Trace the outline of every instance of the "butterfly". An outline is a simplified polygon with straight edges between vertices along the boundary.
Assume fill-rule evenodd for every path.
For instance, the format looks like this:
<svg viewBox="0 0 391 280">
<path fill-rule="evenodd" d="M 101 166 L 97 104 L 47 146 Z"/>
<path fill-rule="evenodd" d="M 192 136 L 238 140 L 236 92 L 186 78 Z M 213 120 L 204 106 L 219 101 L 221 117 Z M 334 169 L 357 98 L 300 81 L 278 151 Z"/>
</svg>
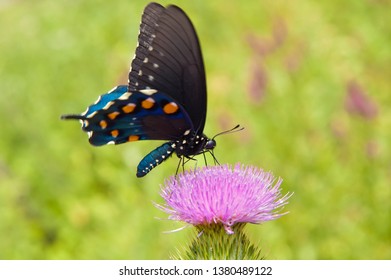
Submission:
<svg viewBox="0 0 391 280">
<path fill-rule="evenodd" d="M 82 130 L 88 133 L 89 141 L 92 145 L 99 146 L 107 144 L 120 144 L 128 142 L 144 140 L 164 140 L 168 141 L 147 154 L 140 162 L 137 168 L 137 177 L 143 177 L 158 165 L 175 153 L 184 164 L 186 159 L 191 159 L 196 155 L 210 152 L 215 160 L 213 150 L 217 144 L 214 138 L 209 138 L 203 133 L 206 118 L 207 104 L 206 80 L 203 59 L 199 41 L 194 26 L 184 11 L 177 6 L 171 5 L 166 8 L 156 3 L 149 3 L 143 12 L 137 46 L 129 74 L 128 85 L 119 85 L 106 94 L 101 95 L 95 103 L 87 108 L 84 113 L 78 114 L 63 115 L 61 119 L 72 119 L 79 120 L 82 124 Z"/>
</svg>

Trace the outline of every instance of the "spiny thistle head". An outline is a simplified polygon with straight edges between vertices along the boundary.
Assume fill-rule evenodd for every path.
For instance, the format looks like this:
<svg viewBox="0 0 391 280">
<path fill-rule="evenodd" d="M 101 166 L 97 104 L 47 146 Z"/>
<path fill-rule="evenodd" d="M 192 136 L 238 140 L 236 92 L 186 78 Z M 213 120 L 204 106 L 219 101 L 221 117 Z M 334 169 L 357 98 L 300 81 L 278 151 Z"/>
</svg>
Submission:
<svg viewBox="0 0 391 280">
<path fill-rule="evenodd" d="M 271 173 L 252 166 L 243 166 L 237 163 L 234 167 L 227 165 L 205 167 L 194 171 L 189 171 L 167 179 L 161 191 L 161 195 L 165 201 L 165 205 L 157 205 L 157 207 L 169 214 L 169 219 L 174 220 L 182 221 L 200 228 L 206 227 L 212 224 L 222 224 L 227 234 L 234 234 L 233 226 L 237 224 L 249 223 L 258 224 L 278 218 L 287 213 L 280 213 L 279 210 L 286 204 L 291 194 L 282 195 L 280 187 L 282 180 L 280 179 L 276 180 Z"/>
</svg>

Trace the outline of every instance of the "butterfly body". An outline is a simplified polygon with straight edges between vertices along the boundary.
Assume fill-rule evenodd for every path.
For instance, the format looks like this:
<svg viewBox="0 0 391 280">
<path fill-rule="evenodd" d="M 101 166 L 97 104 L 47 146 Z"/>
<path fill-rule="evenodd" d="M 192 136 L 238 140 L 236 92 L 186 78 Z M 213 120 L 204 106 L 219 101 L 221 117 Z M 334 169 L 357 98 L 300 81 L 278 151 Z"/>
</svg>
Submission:
<svg viewBox="0 0 391 280">
<path fill-rule="evenodd" d="M 188 158 L 192 158 L 192 156 L 200 154 L 207 150 L 211 150 L 215 147 L 216 143 L 213 139 L 209 139 L 206 135 L 202 134 L 203 135 L 195 135 L 193 136 L 185 135 L 180 139 L 174 141 L 168 142 L 160 146 L 151 152 L 146 156 L 142 160 L 139 164 L 137 171 L 137 177 L 141 177 L 147 174 L 151 170 L 162 162 L 168 158 L 175 152 L 179 158 L 185 157 Z"/>
<path fill-rule="evenodd" d="M 92 145 L 99 146 L 107 144 L 118 144 L 142 140 L 164 140 L 168 141 L 145 156 L 141 161 L 137 169 L 137 176 L 141 177 L 145 175 L 153 168 L 168 158 L 174 153 L 181 158 L 191 158 L 196 155 L 213 150 L 216 144 L 214 140 L 209 138 L 203 133 L 206 117 L 207 98 L 205 73 L 200 45 L 194 28 L 190 20 L 182 10 L 175 6 L 164 7 L 155 3 L 151 3 L 145 8 L 142 18 L 136 51 L 129 74 L 129 84 L 117 86 L 109 92 L 103 95 L 83 113 L 79 115 L 64 115 L 63 119 L 79 119 L 82 124 L 82 130 L 88 133 L 89 141 Z"/>
</svg>

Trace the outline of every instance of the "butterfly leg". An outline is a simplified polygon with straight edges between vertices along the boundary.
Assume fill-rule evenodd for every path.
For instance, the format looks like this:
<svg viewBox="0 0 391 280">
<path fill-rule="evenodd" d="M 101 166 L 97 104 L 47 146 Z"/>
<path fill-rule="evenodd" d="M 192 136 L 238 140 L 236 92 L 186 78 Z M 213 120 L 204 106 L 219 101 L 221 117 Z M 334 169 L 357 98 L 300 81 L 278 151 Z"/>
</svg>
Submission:
<svg viewBox="0 0 391 280">
<path fill-rule="evenodd" d="M 189 157 L 188 161 L 193 160 L 195 161 L 194 171 L 195 170 L 197 169 L 198 160 L 194 157 Z"/>
<path fill-rule="evenodd" d="M 193 156 L 182 156 L 177 168 L 177 173 L 179 169 L 180 164 L 181 166 L 182 164 L 182 172 L 186 171 L 185 170 L 185 164 L 186 164 L 191 160 L 195 161 L 195 165 L 194 169 L 198 168 L 197 167 L 198 160 Z"/>
<path fill-rule="evenodd" d="M 185 164 L 182 163 L 184 160 L 183 156 L 180 156 L 179 158 L 178 167 L 177 165 L 175 176 L 177 176 L 179 169 L 182 164 L 182 166 Z"/>
<path fill-rule="evenodd" d="M 184 170 L 184 165 L 186 164 L 191 160 L 195 161 L 195 167 L 194 169 L 198 168 L 197 167 L 198 160 L 193 156 L 186 156 L 186 162 L 184 158 L 183 164 L 183 168 Z"/>
<path fill-rule="evenodd" d="M 206 154 L 205 156 L 205 151 L 202 152 L 204 158 L 205 166 L 208 166 L 207 161 Z"/>
<path fill-rule="evenodd" d="M 214 160 L 214 164 L 217 165 L 215 164 L 219 165 L 220 165 L 220 164 L 217 159 L 213 152 L 213 150 L 209 150 L 208 152 L 210 153 Z"/>
<path fill-rule="evenodd" d="M 214 164 L 220 165 L 220 164 L 217 159 L 213 152 L 213 150 L 206 150 L 208 151 L 204 151 L 202 152 L 204 159 L 205 165 L 208 166 L 206 154 L 206 152 L 209 152 L 212 157 L 214 161 Z"/>
<path fill-rule="evenodd" d="M 177 175 L 181 166 L 182 166 L 182 172 L 186 171 L 185 170 L 184 165 L 185 167 L 185 164 L 191 160 L 193 160 L 198 161 L 192 157 L 186 156 L 179 156 L 179 158 L 178 167 L 177 165 L 175 176 Z"/>
</svg>

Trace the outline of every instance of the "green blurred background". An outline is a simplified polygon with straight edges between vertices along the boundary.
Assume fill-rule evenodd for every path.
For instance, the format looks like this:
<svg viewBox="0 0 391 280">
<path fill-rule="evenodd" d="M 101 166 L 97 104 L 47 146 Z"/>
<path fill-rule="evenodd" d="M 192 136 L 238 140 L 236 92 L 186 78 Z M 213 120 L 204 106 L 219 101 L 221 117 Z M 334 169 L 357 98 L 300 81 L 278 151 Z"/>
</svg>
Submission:
<svg viewBox="0 0 391 280">
<path fill-rule="evenodd" d="M 247 231 L 252 241 L 261 244 L 266 259 L 391 259 L 391 109 L 391 31 L 390 2 L 385 0 L 309 1 L 217 1 L 160 1 L 164 5 L 174 3 L 183 8 L 196 26 L 202 45 L 208 80 L 208 115 L 205 133 L 212 136 L 239 123 L 247 129 L 239 133 L 219 137 L 215 153 L 221 163 L 243 163 L 259 166 L 283 178 L 283 192 L 295 192 L 286 208 L 291 213 L 277 220 L 261 225 L 248 225 Z M 77 122 L 60 121 L 60 115 L 66 113 L 80 113 L 100 95 L 117 85 L 126 83 L 130 60 L 134 52 L 142 10 L 149 1 L 48 1 L 0 1 L 0 259 L 167 259 L 170 253 L 187 242 L 194 232 L 190 228 L 171 234 L 162 233 L 183 226 L 166 219 L 167 215 L 154 208 L 152 201 L 163 203 L 159 194 L 159 186 L 177 167 L 178 159 L 170 159 L 142 179 L 135 178 L 136 167 L 141 158 L 160 142 L 141 142 L 115 146 L 91 147 Z"/>
</svg>

